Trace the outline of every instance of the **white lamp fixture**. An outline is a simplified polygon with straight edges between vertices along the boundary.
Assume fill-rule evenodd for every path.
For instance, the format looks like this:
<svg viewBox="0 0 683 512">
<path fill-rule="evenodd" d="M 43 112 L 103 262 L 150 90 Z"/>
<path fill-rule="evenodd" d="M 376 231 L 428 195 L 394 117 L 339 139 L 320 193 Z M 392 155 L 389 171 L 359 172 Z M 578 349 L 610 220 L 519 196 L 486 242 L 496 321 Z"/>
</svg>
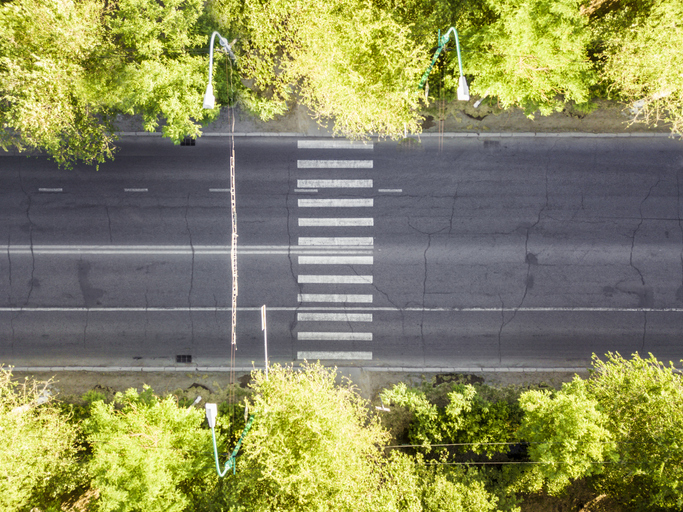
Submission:
<svg viewBox="0 0 683 512">
<path fill-rule="evenodd" d="M 217 35 L 219 39 L 219 43 L 235 63 L 238 60 L 232 51 L 230 45 L 225 38 L 221 36 L 218 32 L 213 32 L 210 41 L 210 63 L 209 68 L 208 83 L 204 97 L 203 104 L 203 109 L 211 109 L 215 108 L 215 98 L 213 92 L 212 82 L 213 56 L 214 39 Z"/>
</svg>

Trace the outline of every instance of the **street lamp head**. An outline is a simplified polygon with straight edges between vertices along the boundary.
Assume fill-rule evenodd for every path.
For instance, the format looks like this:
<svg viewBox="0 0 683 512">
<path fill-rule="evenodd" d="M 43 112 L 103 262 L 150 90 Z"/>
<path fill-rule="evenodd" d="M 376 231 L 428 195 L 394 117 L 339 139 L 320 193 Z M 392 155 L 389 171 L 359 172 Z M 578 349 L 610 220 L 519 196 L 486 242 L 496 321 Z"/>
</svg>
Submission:
<svg viewBox="0 0 683 512">
<path fill-rule="evenodd" d="M 215 106 L 215 100 L 213 92 L 213 88 L 211 82 L 209 82 L 206 89 L 203 102 L 203 109 L 213 109 Z"/>
<path fill-rule="evenodd" d="M 461 75 L 459 79 L 459 85 L 457 89 L 457 97 L 459 101 L 469 101 L 470 98 L 468 84 L 467 84 L 465 76 Z"/>
<path fill-rule="evenodd" d="M 213 403 L 206 403 L 205 406 L 206 414 L 206 418 L 210 428 L 212 429 L 215 428 L 216 419 L 217 415 L 217 404 Z"/>
</svg>

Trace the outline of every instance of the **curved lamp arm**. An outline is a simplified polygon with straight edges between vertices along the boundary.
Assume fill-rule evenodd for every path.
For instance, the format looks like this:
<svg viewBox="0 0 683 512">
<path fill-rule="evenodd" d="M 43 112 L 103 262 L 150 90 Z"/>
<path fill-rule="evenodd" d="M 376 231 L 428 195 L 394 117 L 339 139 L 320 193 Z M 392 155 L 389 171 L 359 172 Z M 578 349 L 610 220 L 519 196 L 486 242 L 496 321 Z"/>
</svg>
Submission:
<svg viewBox="0 0 683 512">
<path fill-rule="evenodd" d="M 421 89 L 423 88 L 432 69 L 438 58 L 448 42 L 452 32 L 454 34 L 455 38 L 460 75 L 457 93 L 458 100 L 469 101 L 469 91 L 466 79 L 463 73 L 461 54 L 458 35 L 457 31 L 455 27 L 451 27 L 444 36 L 440 36 L 440 30 L 438 36 L 438 46 L 436 51 L 429 66 L 423 75 L 420 82 L 419 87 Z"/>
<path fill-rule="evenodd" d="M 219 39 L 219 43 L 228 54 L 231 59 L 236 63 L 237 59 L 230 46 L 227 40 L 216 31 L 213 31 L 210 41 L 210 58 L 208 79 L 208 83 L 204 97 L 203 106 L 204 109 L 213 109 L 215 105 L 215 100 L 213 92 L 212 81 L 213 58 L 214 40 L 217 35 Z"/>
<path fill-rule="evenodd" d="M 206 403 L 206 418 L 211 430 L 216 468 L 219 477 L 224 477 L 231 468 L 235 475 L 236 465 L 236 458 L 244 438 L 251 427 L 255 417 L 255 414 L 250 415 L 249 419 L 232 453 L 226 462 L 224 467 L 221 471 L 219 460 L 214 428 L 217 414 L 217 405 Z"/>
</svg>

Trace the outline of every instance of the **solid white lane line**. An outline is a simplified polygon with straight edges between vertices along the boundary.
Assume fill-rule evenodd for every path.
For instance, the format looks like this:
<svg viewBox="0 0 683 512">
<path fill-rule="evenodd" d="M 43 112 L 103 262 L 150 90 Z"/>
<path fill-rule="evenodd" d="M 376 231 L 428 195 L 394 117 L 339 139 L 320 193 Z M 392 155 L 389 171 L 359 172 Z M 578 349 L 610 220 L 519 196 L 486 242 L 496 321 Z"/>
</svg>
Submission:
<svg viewBox="0 0 683 512">
<path fill-rule="evenodd" d="M 373 314 L 353 313 L 297 313 L 297 321 L 301 322 L 304 321 L 323 321 L 346 322 L 372 322 L 373 318 Z"/>
<path fill-rule="evenodd" d="M 124 191 L 127 192 L 148 192 L 148 189 L 146 188 L 124 188 Z"/>
<path fill-rule="evenodd" d="M 321 179 L 307 180 L 303 179 L 301 180 L 297 180 L 297 186 L 301 188 L 373 188 L 373 180 L 355 179 L 345 179 L 325 180 Z"/>
<path fill-rule="evenodd" d="M 312 227 L 327 226 L 333 227 L 348 226 L 374 226 L 374 218 L 298 218 L 298 225 L 302 227 L 308 226 Z"/>
<path fill-rule="evenodd" d="M 298 199 L 298 206 L 301 207 L 372 207 L 374 203 L 372 198 L 368 199 Z"/>
<path fill-rule="evenodd" d="M 230 192 L 230 189 L 228 188 L 210 188 L 209 191 L 212 192 L 220 192 L 218 193 Z"/>
<path fill-rule="evenodd" d="M 298 246 L 373 246 L 373 237 L 298 237 Z"/>
<path fill-rule="evenodd" d="M 372 284 L 373 280 L 373 276 L 369 275 L 298 275 L 297 279 L 299 284 Z"/>
<path fill-rule="evenodd" d="M 308 264 L 313 265 L 373 265 L 373 256 L 298 256 L 298 265 L 304 265 Z"/>
<path fill-rule="evenodd" d="M 362 168 L 373 169 L 373 160 L 297 160 L 297 168 L 332 168 L 336 169 L 349 168 Z"/>
<path fill-rule="evenodd" d="M 297 145 L 298 149 L 359 149 L 372 150 L 374 147 L 374 143 L 370 142 L 360 142 L 345 140 L 298 140 Z"/>
<path fill-rule="evenodd" d="M 39 188 L 38 191 L 41 192 L 50 193 L 54 193 L 63 192 L 63 188 Z"/>
<path fill-rule="evenodd" d="M 90 246 L 36 245 L 32 247 L 28 245 L 0 246 L 0 252 L 18 255 L 42 254 L 79 255 L 83 254 L 96 255 L 182 255 L 190 254 L 203 255 L 222 255 L 231 253 L 229 246 L 142 246 Z M 238 254 L 372 254 L 372 248 L 349 248 L 336 246 L 237 246 Z"/>
<path fill-rule="evenodd" d="M 329 302 L 352 303 L 372 303 L 373 299 L 373 295 L 363 294 L 297 294 L 297 302 L 303 303 L 304 302 Z"/>
<path fill-rule="evenodd" d="M 615 313 L 619 314 L 628 313 L 668 313 L 679 314 L 683 313 L 683 308 L 620 308 L 598 307 L 523 307 L 519 308 L 511 307 L 500 308 L 470 307 L 458 308 L 436 307 L 432 308 L 412 307 L 401 308 L 391 307 L 365 306 L 268 306 L 269 311 L 289 312 L 312 311 L 337 311 L 341 312 L 352 311 L 387 312 L 463 313 L 478 313 L 495 314 L 516 312 L 521 313 Z M 55 312 L 59 313 L 70 312 L 94 312 L 109 313 L 132 312 L 203 312 L 231 312 L 231 307 L 184 307 L 95 307 L 90 308 L 82 307 L 0 307 L 0 313 L 35 312 Z M 238 307 L 237 310 L 243 312 L 260 312 L 262 308 L 256 306 L 252 307 Z"/>
<path fill-rule="evenodd" d="M 294 191 L 296 193 L 316 193 L 319 191 L 316 189 L 303 189 L 295 188 Z"/>
<path fill-rule="evenodd" d="M 312 361 L 319 360 L 372 360 L 372 352 L 354 351 L 297 351 L 297 360 L 308 360 Z"/>
<path fill-rule="evenodd" d="M 297 339 L 300 341 L 372 341 L 372 333 L 360 332 L 297 332 Z"/>
<path fill-rule="evenodd" d="M 378 189 L 378 192 L 383 193 L 401 193 L 402 191 L 402 189 Z"/>
</svg>

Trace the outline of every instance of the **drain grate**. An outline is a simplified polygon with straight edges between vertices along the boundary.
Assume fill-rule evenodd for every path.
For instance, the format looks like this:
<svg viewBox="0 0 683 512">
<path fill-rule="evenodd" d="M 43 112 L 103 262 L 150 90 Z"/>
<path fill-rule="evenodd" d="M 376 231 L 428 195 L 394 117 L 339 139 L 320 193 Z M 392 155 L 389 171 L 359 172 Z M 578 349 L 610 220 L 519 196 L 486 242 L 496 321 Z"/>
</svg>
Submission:
<svg viewBox="0 0 683 512">
<path fill-rule="evenodd" d="M 192 356 L 190 355 L 176 355 L 176 362 L 179 363 L 191 363 L 192 361 Z"/>
<path fill-rule="evenodd" d="M 183 146 L 195 146 L 196 141 L 195 138 L 189 137 L 191 136 L 185 136 L 181 141 L 180 145 Z"/>
</svg>

